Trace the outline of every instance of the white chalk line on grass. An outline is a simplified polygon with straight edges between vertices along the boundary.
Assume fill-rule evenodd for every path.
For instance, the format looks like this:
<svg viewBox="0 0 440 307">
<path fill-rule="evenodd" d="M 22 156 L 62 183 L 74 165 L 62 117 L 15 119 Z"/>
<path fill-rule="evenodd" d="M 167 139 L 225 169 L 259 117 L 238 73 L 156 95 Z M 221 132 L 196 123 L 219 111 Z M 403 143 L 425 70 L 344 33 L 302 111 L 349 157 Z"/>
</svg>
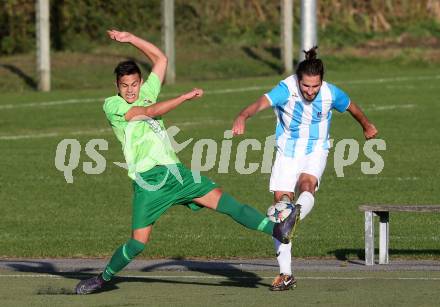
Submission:
<svg viewBox="0 0 440 307">
<path fill-rule="evenodd" d="M 111 128 L 100 128 L 102 129 L 80 130 L 76 131 L 58 132 L 50 132 L 33 134 L 11 135 L 0 135 L 0 140 L 10 140 L 33 139 L 42 138 L 59 137 L 74 136 L 83 135 L 106 134 L 113 134 Z M 203 125 L 207 123 L 214 124 L 222 124 L 226 122 L 226 121 L 217 120 L 213 119 L 206 120 L 200 120 L 196 122 L 182 122 L 171 126 L 183 127 L 188 126 L 192 126 Z"/>
<path fill-rule="evenodd" d="M 86 99 L 72 99 L 55 101 L 43 102 L 34 102 L 19 104 L 12 104 L 0 105 L 0 109 L 10 109 L 28 107 L 43 107 L 47 106 L 64 105 L 71 104 L 84 103 L 100 101 L 104 101 L 105 98 L 88 98 Z"/>
<path fill-rule="evenodd" d="M 0 109 L 12 109 L 16 108 L 37 107 L 42 107 L 62 105 L 93 102 L 101 101 L 103 102 L 105 98 L 87 98 L 85 99 L 71 99 L 55 101 L 37 102 L 33 102 L 17 104 L 10 104 L 0 105 Z M 368 79 L 358 80 L 336 81 L 334 83 L 349 85 L 350 84 L 371 84 L 393 82 L 424 80 L 440 79 L 440 75 L 434 75 L 430 76 L 426 75 L 427 76 L 420 76 L 398 77 L 390 78 Z M 267 90 L 274 86 L 273 84 L 271 85 L 257 86 L 253 86 L 238 88 L 230 88 L 215 90 L 206 90 L 204 93 L 208 95 L 213 94 L 223 94 L 243 92 L 261 90 Z M 181 94 L 179 93 L 166 93 L 160 97 L 171 97 L 176 96 Z"/>
<path fill-rule="evenodd" d="M 376 106 L 376 105 L 369 107 L 365 108 L 365 111 L 382 111 L 386 110 L 403 109 L 407 109 L 416 107 L 416 105 L 414 104 L 404 104 L 400 105 L 386 105 Z"/>
<path fill-rule="evenodd" d="M 400 77 L 388 78 L 368 79 L 360 80 L 342 81 L 336 82 L 334 83 L 347 84 L 369 84 L 380 83 L 395 82 L 410 81 L 425 80 L 440 79 L 440 75 L 435 75 L 427 76 L 429 75 L 426 75 L 422 76 L 416 76 Z"/>
<path fill-rule="evenodd" d="M 118 275 L 119 278 L 149 279 L 197 279 L 201 280 L 206 279 L 212 279 L 216 280 L 223 279 L 248 279 L 252 280 L 259 279 L 273 279 L 273 276 L 257 276 L 253 277 L 247 276 L 210 276 L 188 275 Z M 427 281 L 435 281 L 440 280 L 440 277 L 377 277 L 369 276 L 363 277 L 361 276 L 345 277 L 317 276 L 309 277 L 311 276 L 295 276 L 296 279 L 303 280 L 394 280 Z M 67 277 L 80 278 L 88 276 L 90 274 L 78 274 L 62 276 L 50 274 L 5 274 L 0 276 L 4 278 L 44 278 L 63 279 Z"/>
<path fill-rule="evenodd" d="M 364 175 L 366 176 L 358 177 L 352 177 L 348 176 L 340 177 L 332 177 L 325 180 L 337 180 L 341 179 L 345 180 L 349 180 L 372 181 L 390 180 L 403 181 L 414 181 L 422 179 L 419 177 L 394 177 L 390 176 Z"/>
<path fill-rule="evenodd" d="M 17 135 L 6 135 L 0 136 L 0 140 L 11 140 L 30 139 L 37 138 L 56 137 L 68 135 L 84 135 L 100 133 L 106 133 L 111 132 L 111 129 L 102 128 L 104 129 L 82 130 L 62 133 L 58 132 L 51 132 L 35 134 Z M 232 117 L 231 120 L 221 120 L 215 119 L 199 120 L 195 122 L 184 122 L 176 123 L 175 126 L 180 127 L 190 126 L 203 125 L 207 123 L 212 124 L 221 124 L 228 123 L 232 125 Z M 375 106 L 365 109 L 368 111 L 384 111 L 397 109 L 401 108 L 404 109 L 413 108 L 417 106 L 413 104 L 405 104 L 403 105 L 393 105 Z M 271 113 L 270 115 L 265 115 L 258 117 L 261 119 L 270 119 L 275 118 L 275 115 Z"/>
<path fill-rule="evenodd" d="M 6 135 L 0 136 L 0 140 L 9 140 L 30 139 L 42 138 L 51 137 L 61 137 L 59 136 L 65 137 L 69 135 L 74 136 L 81 135 L 85 135 L 101 133 L 110 133 L 113 131 L 109 128 L 102 128 L 104 129 L 85 130 L 66 132 L 52 132 L 36 134 L 18 135 Z"/>
</svg>

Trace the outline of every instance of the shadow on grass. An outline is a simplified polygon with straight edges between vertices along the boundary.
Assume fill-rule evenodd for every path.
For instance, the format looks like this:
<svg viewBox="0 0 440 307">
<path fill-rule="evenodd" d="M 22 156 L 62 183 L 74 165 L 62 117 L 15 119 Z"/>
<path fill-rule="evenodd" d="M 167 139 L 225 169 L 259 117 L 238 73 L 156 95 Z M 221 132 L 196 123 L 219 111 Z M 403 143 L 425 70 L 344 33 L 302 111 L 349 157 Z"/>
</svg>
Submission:
<svg viewBox="0 0 440 307">
<path fill-rule="evenodd" d="M 278 73 L 280 75 L 283 71 L 282 67 L 272 61 L 265 59 L 260 55 L 252 48 L 247 46 L 243 46 L 242 49 L 247 56 L 251 57 L 251 58 L 260 62 L 267 66 L 272 70 Z M 277 54 L 277 53 L 276 49 L 272 50 L 265 50 L 272 54 L 273 56 Z"/>
<path fill-rule="evenodd" d="M 191 260 L 187 260 L 176 258 L 173 261 L 161 264 L 156 264 L 142 268 L 142 272 L 150 272 L 167 266 L 174 265 L 184 266 L 188 271 L 201 273 L 224 277 L 226 281 L 221 281 L 216 285 L 220 286 L 241 287 L 255 288 L 259 285 L 265 286 L 269 286 L 269 284 L 263 283 L 261 277 L 254 273 L 241 270 L 230 264 L 222 262 L 211 262 Z M 211 286 L 215 284 L 207 284 Z"/>
<path fill-rule="evenodd" d="M 0 64 L 0 67 L 4 68 L 14 74 L 21 78 L 27 85 L 33 89 L 37 89 L 37 82 L 32 78 L 28 75 L 23 72 L 22 70 L 17 67 L 13 65 L 7 64 Z"/>
<path fill-rule="evenodd" d="M 166 263 L 147 266 L 141 269 L 142 272 L 152 272 L 162 268 L 166 271 L 168 266 L 173 265 L 183 266 L 185 270 L 217 276 L 224 277 L 215 282 L 210 283 L 198 281 L 192 281 L 176 280 L 153 277 L 143 276 L 116 277 L 101 290 L 95 293 L 111 291 L 119 288 L 117 285 L 122 282 L 138 282 L 153 283 L 174 284 L 172 285 L 185 284 L 202 286 L 255 288 L 258 286 L 269 286 L 269 284 L 263 282 L 263 279 L 253 272 L 249 272 L 238 269 L 231 264 L 220 262 L 207 262 L 188 260 L 175 259 Z M 58 270 L 52 263 L 44 261 L 14 261 L 6 265 L 15 271 L 19 272 L 36 273 L 44 273 L 71 279 L 82 280 L 96 276 L 96 272 L 95 268 L 79 268 L 76 270 L 68 272 Z M 45 295 L 70 295 L 75 294 L 74 289 L 56 288 L 43 288 L 38 290 L 36 294 Z M 200 280 L 205 279 L 201 275 Z M 123 270 L 120 274 L 124 274 Z"/>
<path fill-rule="evenodd" d="M 364 249 L 339 249 L 328 252 L 328 254 L 333 255 L 339 260 L 345 261 L 349 261 L 349 259 L 353 259 L 353 257 L 357 257 L 358 260 L 365 260 L 365 253 Z M 392 256 L 407 255 L 414 256 L 433 255 L 440 256 L 440 249 L 423 249 L 419 250 L 407 249 L 389 249 L 389 255 Z M 379 249 L 375 249 L 375 255 L 379 255 Z"/>
</svg>

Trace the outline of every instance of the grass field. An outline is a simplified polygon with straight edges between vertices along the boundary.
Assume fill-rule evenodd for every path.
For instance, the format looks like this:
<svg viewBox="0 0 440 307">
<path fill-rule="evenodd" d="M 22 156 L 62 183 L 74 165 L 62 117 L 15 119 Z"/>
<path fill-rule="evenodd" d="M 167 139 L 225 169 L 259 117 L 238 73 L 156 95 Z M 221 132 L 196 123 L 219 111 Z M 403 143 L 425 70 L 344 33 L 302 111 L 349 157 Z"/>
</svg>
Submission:
<svg viewBox="0 0 440 307">
<path fill-rule="evenodd" d="M 32 302 L 32 306 L 142 306 L 149 305 L 160 306 L 269 306 L 274 304 L 307 306 L 311 305 L 334 306 L 436 306 L 438 302 L 439 281 L 440 277 L 439 272 L 362 272 L 340 272 L 336 273 L 322 272 L 317 273 L 305 272 L 298 274 L 298 286 L 295 290 L 278 293 L 267 290 L 273 276 L 273 272 L 256 273 L 252 272 L 231 273 L 219 272 L 154 272 L 146 273 L 126 272 L 120 277 L 116 278 L 109 290 L 114 290 L 87 296 L 72 295 L 72 290 L 79 278 L 83 278 L 88 275 L 58 275 L 0 272 L 0 282 L 8 281 L 8 288 L 2 287 L 0 291 L 3 306 L 24 306 Z"/>
<path fill-rule="evenodd" d="M 0 226 L 0 257 L 106 257 L 130 235 L 131 185 L 125 171 L 112 163 L 123 161 L 120 147 L 109 128 L 102 111 L 102 98 L 113 94 L 114 90 L 110 82 L 107 88 L 56 91 L 46 94 L 31 91 L 2 93 L 0 97 L 0 166 L 0 211 L 2 215 Z M 295 241 L 294 255 L 304 257 L 363 258 L 363 214 L 356 209 L 361 203 L 422 204 L 439 203 L 440 173 L 438 122 L 440 114 L 440 66 L 387 63 L 374 64 L 354 61 L 351 65 L 329 64 L 328 80 L 342 87 L 364 110 L 380 131 L 379 137 L 386 140 L 387 150 L 379 152 L 386 166 L 379 175 L 366 175 L 361 172 L 361 163 L 370 161 L 362 153 L 363 140 L 361 128 L 346 114 L 334 116 L 331 132 L 336 144 L 340 139 L 353 138 L 362 144 L 358 161 L 344 169 L 345 177 L 337 178 L 333 165 L 333 153 L 330 154 L 320 190 L 317 195 L 315 209 L 299 228 Z M 184 208 L 174 207 L 157 223 L 150 243 L 141 257 L 273 257 L 272 240 L 262 234 L 246 230 L 225 217 L 206 210 L 195 214 Z M 200 101 L 187 103 L 166 117 L 166 124 L 178 126 L 182 130 L 176 138 L 179 142 L 209 138 L 221 142 L 225 130 L 229 129 L 236 113 L 278 82 L 279 76 L 243 79 L 184 83 L 165 87 L 161 97 L 165 98 L 196 86 L 206 89 L 206 96 Z M 218 174 L 218 158 L 214 169 L 205 173 L 240 200 L 265 211 L 273 198 L 268 191 L 269 174 L 240 175 L 234 169 L 234 158 L 238 143 L 245 138 L 255 138 L 263 142 L 274 130 L 274 117 L 271 111 L 267 111 L 249 121 L 247 135 L 233 140 L 232 159 L 228 174 Z M 390 241 L 391 257 L 440 258 L 439 216 L 434 214 L 392 214 Z M 65 138 L 76 138 L 82 146 L 80 164 L 73 172 L 73 184 L 66 183 L 63 174 L 55 168 L 55 153 L 58 143 Z M 106 140 L 110 147 L 101 153 L 107 161 L 105 171 L 98 175 L 87 175 L 82 170 L 83 162 L 91 161 L 84 150 L 87 141 L 98 138 Z M 182 161 L 189 166 L 192 153 L 192 144 L 178 154 Z M 250 151 L 246 162 L 261 162 L 262 151 Z"/>
</svg>

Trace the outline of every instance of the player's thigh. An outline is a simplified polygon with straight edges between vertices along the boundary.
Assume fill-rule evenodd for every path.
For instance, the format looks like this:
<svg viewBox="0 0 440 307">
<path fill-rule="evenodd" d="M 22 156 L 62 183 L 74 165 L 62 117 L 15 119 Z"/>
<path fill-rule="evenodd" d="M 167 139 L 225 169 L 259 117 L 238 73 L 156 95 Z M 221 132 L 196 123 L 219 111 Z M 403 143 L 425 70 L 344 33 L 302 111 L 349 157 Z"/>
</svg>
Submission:
<svg viewBox="0 0 440 307">
<path fill-rule="evenodd" d="M 218 205 L 218 203 L 221 197 L 222 193 L 221 189 L 217 188 L 214 189 L 203 196 L 198 198 L 194 198 L 193 201 L 198 204 L 211 209 L 216 210 Z"/>
</svg>

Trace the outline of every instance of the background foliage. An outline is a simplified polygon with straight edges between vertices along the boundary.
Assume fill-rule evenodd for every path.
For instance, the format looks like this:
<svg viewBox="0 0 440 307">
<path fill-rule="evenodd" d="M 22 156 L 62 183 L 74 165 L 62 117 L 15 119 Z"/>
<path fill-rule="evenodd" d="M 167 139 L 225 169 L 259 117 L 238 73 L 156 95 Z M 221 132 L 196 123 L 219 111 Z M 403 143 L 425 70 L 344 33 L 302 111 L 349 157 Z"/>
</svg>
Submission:
<svg viewBox="0 0 440 307">
<path fill-rule="evenodd" d="M 415 35 L 440 36 L 440 0 L 421 0 L 417 1 L 405 0 L 319 0 L 319 24 L 324 43 L 326 40 L 326 34 L 330 32 L 338 34 L 339 39 L 332 39 L 331 44 L 338 46 L 349 43 L 358 43 L 366 38 L 379 34 L 398 34 L 410 29 Z M 102 34 L 108 28 L 118 28 L 149 35 L 157 40 L 160 36 L 160 0 L 133 0 L 129 2 L 114 0 L 50 0 L 52 48 L 57 50 L 85 51 L 104 42 L 105 38 Z M 226 0 L 212 1 L 190 0 L 176 0 L 176 25 L 178 41 L 195 42 L 202 40 L 214 43 L 262 43 L 270 44 L 277 43 L 279 39 L 279 21 L 280 1 L 246 0 Z M 35 44 L 35 1 L 27 0 L 2 0 L 0 4 L 0 54 L 11 54 L 33 51 Z M 299 24 L 300 8 L 299 1 L 295 1 L 295 23 Z"/>
</svg>

